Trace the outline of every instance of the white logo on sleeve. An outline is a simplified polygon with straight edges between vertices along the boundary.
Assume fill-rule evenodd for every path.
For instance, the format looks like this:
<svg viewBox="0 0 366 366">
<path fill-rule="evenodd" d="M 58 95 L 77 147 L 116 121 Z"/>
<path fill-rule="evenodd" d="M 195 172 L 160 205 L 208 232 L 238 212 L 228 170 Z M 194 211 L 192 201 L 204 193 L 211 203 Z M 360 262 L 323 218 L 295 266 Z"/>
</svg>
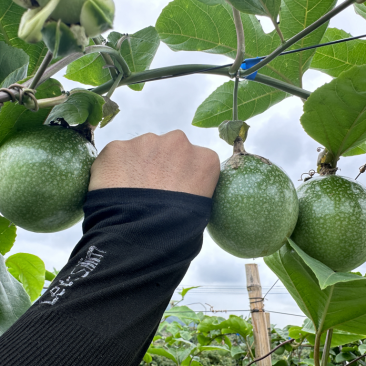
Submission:
<svg viewBox="0 0 366 366">
<path fill-rule="evenodd" d="M 86 277 L 93 271 L 94 271 L 101 261 L 103 257 L 102 253 L 104 254 L 107 252 L 99 250 L 96 246 L 90 246 L 85 258 L 81 258 L 78 263 L 73 269 L 68 277 L 62 280 L 58 280 L 58 284 L 51 288 L 44 296 L 48 295 L 52 298 L 48 301 L 40 301 L 40 304 L 47 304 L 52 305 L 56 304 L 60 297 L 64 295 L 69 287 L 72 287 L 75 282 L 81 279 Z"/>
</svg>

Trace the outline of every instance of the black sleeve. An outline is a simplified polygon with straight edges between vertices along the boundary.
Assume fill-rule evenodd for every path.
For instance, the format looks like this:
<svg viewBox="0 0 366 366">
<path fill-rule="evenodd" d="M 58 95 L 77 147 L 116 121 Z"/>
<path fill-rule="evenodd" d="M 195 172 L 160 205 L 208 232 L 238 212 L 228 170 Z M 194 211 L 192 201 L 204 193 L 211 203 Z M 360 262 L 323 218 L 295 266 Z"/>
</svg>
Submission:
<svg viewBox="0 0 366 366">
<path fill-rule="evenodd" d="M 175 290 L 184 276 L 192 260 L 199 252 L 201 248 L 204 229 L 209 221 L 212 199 L 184 193 L 149 189 L 117 188 L 89 192 L 84 210 L 83 236 L 73 251 L 68 262 L 45 293 L 0 339 L 0 365 L 8 366 L 134 366 L 139 364 L 147 349 Z"/>
</svg>

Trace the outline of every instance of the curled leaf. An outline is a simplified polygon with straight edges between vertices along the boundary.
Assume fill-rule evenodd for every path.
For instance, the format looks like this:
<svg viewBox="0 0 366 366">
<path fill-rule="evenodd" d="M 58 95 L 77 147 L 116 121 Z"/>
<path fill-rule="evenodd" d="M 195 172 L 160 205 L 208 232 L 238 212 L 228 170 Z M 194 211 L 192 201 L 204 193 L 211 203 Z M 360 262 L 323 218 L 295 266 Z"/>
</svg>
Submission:
<svg viewBox="0 0 366 366">
<path fill-rule="evenodd" d="M 120 111 L 118 104 L 112 101 L 109 97 L 105 96 L 104 97 L 105 103 L 103 106 L 103 119 L 101 123 L 100 122 L 100 127 L 102 128 L 109 124 Z"/>
<path fill-rule="evenodd" d="M 249 128 L 250 127 L 246 122 L 238 120 L 236 121 L 227 120 L 223 122 L 222 122 L 219 127 L 219 134 L 220 138 L 227 142 L 229 144 L 233 146 L 235 140 L 238 136 L 242 138 L 243 142 L 246 140 Z"/>
<path fill-rule="evenodd" d="M 31 9 L 24 13 L 21 19 L 18 32 L 18 37 L 29 43 L 36 43 L 42 41 L 42 35 L 41 31 L 46 21 L 54 10 L 58 4 L 60 0 L 52 0 L 43 8 L 39 8 Z"/>
<path fill-rule="evenodd" d="M 86 34 L 90 37 L 94 37 L 100 34 L 113 27 L 113 22 L 115 10 L 115 6 L 113 0 L 89 0 L 84 3 L 81 12 L 80 17 L 80 21 L 81 25 L 85 28 Z"/>
<path fill-rule="evenodd" d="M 71 27 L 68 26 L 60 20 L 57 22 L 51 21 L 46 24 L 42 30 L 43 39 L 45 43 L 54 56 L 54 58 L 60 57 L 64 57 L 72 53 L 77 52 L 84 52 L 86 46 L 88 45 L 89 41 L 85 33 L 84 28 L 78 25 L 71 25 Z"/>
</svg>

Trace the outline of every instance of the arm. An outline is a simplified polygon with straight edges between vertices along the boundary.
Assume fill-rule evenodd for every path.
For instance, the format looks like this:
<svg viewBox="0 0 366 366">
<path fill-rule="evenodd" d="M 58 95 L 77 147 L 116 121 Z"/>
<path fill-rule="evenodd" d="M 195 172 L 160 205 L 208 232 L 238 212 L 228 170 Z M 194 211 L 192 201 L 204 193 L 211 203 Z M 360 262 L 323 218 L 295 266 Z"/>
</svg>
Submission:
<svg viewBox="0 0 366 366">
<path fill-rule="evenodd" d="M 219 166 L 216 154 L 206 149 L 191 145 L 181 132 L 173 132 L 163 136 L 145 135 L 127 142 L 113 142 L 103 150 L 93 166 L 89 193 L 85 206 L 84 235 L 71 254 L 69 261 L 56 278 L 49 289 L 0 339 L 0 357 L 3 366 L 23 365 L 103 366 L 114 365 L 133 366 L 139 364 L 153 337 L 157 327 L 174 291 L 185 274 L 191 261 L 201 249 L 203 231 L 208 222 L 211 206 L 211 197 L 218 178 Z"/>
</svg>

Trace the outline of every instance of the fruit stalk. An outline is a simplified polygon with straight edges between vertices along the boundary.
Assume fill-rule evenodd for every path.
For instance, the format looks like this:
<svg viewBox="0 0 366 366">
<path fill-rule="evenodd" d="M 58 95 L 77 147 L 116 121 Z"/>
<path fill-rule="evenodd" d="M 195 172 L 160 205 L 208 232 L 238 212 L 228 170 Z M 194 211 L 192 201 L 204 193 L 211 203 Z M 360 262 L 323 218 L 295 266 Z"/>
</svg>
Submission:
<svg viewBox="0 0 366 366">
<path fill-rule="evenodd" d="M 233 120 L 236 121 L 239 119 L 238 116 L 238 96 L 239 78 L 237 77 L 236 76 L 235 81 L 233 97 Z"/>
</svg>

